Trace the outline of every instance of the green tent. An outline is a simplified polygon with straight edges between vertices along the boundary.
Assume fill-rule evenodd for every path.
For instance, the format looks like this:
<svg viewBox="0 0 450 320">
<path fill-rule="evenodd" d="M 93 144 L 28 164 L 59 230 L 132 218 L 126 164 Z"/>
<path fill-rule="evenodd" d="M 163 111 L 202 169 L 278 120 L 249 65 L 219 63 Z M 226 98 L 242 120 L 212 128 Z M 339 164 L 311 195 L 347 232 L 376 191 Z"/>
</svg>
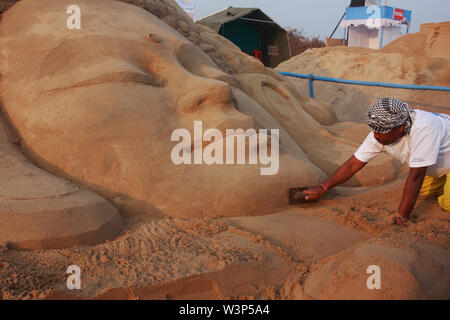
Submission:
<svg viewBox="0 0 450 320">
<path fill-rule="evenodd" d="M 257 8 L 240 8 L 228 7 L 228 8 L 199 20 L 196 22 L 211 28 L 234 43 L 243 51 L 250 55 L 259 57 L 265 66 L 274 68 L 280 63 L 290 58 L 291 56 L 287 32 L 259 9 Z"/>
</svg>

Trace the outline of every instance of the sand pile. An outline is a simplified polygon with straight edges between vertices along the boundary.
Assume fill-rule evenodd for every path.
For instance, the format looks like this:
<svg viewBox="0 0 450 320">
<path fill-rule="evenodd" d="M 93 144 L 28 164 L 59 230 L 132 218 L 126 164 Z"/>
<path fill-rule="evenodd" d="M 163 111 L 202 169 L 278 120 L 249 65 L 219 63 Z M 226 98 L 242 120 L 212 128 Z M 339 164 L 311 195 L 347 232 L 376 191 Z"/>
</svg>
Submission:
<svg viewBox="0 0 450 320">
<path fill-rule="evenodd" d="M 390 44 L 381 50 L 383 52 L 398 52 L 407 55 L 414 55 L 426 57 L 444 58 L 449 59 L 450 57 L 450 22 L 443 22 L 441 23 L 427 23 L 421 25 L 419 33 L 405 35 L 405 36 Z"/>
<path fill-rule="evenodd" d="M 284 71 L 344 79 L 417 85 L 450 86 L 450 51 L 448 47 L 450 32 L 449 23 L 443 23 L 429 28 L 422 28 L 422 32 L 403 36 L 380 50 L 357 48 L 339 47 L 315 49 L 310 50 L 279 65 L 277 70 Z M 314 85 L 316 98 L 329 103 L 334 107 L 338 120 L 343 121 L 359 121 L 363 119 L 368 108 L 379 98 L 387 96 L 394 96 L 409 102 L 412 106 L 432 111 L 448 113 L 448 107 L 450 103 L 450 96 L 449 92 L 429 91 L 419 91 L 370 87 L 341 85 L 316 81 Z M 303 95 L 309 94 L 308 81 L 291 78 Z"/>
<path fill-rule="evenodd" d="M 82 229 L 97 218 L 116 217 L 117 209 L 126 223 L 119 235 L 102 243 L 73 240 L 62 245 L 72 248 L 34 251 L 16 251 L 13 246 L 0 244 L 0 299 L 28 298 L 227 299 L 405 298 L 449 298 L 449 219 L 432 200 L 421 200 L 413 217 L 415 223 L 404 230 L 391 226 L 388 217 L 395 212 L 402 190 L 401 168 L 387 156 L 380 156 L 347 184 L 353 186 L 393 182 L 382 188 L 336 188 L 318 203 L 287 209 L 287 187 L 316 184 L 333 171 L 354 152 L 368 130 L 364 124 L 339 122 L 333 106 L 302 96 L 289 80 L 268 69 L 207 28 L 195 25 L 171 0 L 128 1 L 78 0 L 83 13 L 81 30 L 68 30 L 66 26 L 68 0 L 22 0 L 3 13 L 0 28 L 0 95 L 7 121 L 3 124 L 17 134 L 9 141 L 1 134 L 0 199 L 11 201 L 11 190 L 20 195 L 14 204 L 1 207 L 0 214 L 16 227 L 38 220 L 43 230 L 54 222 L 65 235 L 75 226 Z M 172 131 L 183 127 L 194 137 L 194 120 L 203 121 L 203 129 L 279 129 L 280 143 L 279 173 L 271 176 L 261 176 L 262 165 L 193 165 L 177 166 L 171 161 Z M 61 220 L 43 222 L 35 212 L 28 212 L 30 219 L 17 209 L 25 206 L 25 197 L 44 197 L 52 209 L 73 193 L 98 204 L 105 210 L 90 206 L 81 207 L 80 220 L 73 214 L 76 201 L 68 201 Z M 374 260 L 387 274 L 382 290 L 367 292 L 365 270 Z M 82 291 L 69 291 L 66 286 L 66 268 L 78 264 L 82 273 Z M 24 235 L 23 231 L 0 224 L 0 232 L 7 242 Z M 33 249 L 46 249 L 41 231 Z M 273 151 L 273 142 L 265 148 Z M 98 227 L 106 220 L 97 219 Z"/>
</svg>

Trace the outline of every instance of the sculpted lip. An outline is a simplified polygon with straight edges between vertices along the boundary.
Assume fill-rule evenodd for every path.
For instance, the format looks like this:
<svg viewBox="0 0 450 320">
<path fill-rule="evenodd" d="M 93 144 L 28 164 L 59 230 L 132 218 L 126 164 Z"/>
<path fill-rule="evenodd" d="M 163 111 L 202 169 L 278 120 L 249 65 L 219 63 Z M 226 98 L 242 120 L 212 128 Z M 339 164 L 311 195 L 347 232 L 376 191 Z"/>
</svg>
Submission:
<svg viewBox="0 0 450 320">
<path fill-rule="evenodd" d="M 252 138 L 256 136 L 257 145 L 258 144 L 260 134 L 257 129 L 254 129 L 256 133 L 248 135 L 234 132 L 237 130 L 242 128 L 228 128 L 228 130 L 233 130 L 233 133 L 225 131 L 221 131 L 222 135 L 216 140 L 208 141 L 203 140 L 203 132 L 201 137 L 196 139 L 196 137 L 192 140 L 191 147 L 191 152 L 198 149 L 203 149 L 214 142 L 221 140 L 225 140 L 223 143 L 224 147 L 226 146 L 226 137 L 231 136 L 229 137 L 234 137 L 245 136 L 245 145 L 247 149 Z M 272 143 L 271 140 L 271 132 L 269 129 L 266 134 L 267 136 L 266 142 L 269 147 Z M 245 131 L 248 129 L 241 129 Z"/>
<path fill-rule="evenodd" d="M 161 87 L 164 85 L 164 81 L 160 80 L 157 80 L 152 76 L 148 74 L 135 72 L 131 71 L 122 71 L 118 72 L 108 73 L 79 82 L 69 86 L 54 88 L 56 89 L 51 89 L 45 92 L 50 94 L 65 90 L 70 89 L 89 86 L 101 84 L 106 83 L 111 83 L 130 82 L 153 86 L 156 87 Z"/>
<path fill-rule="evenodd" d="M 216 140 L 208 141 L 203 140 L 203 136 L 199 139 L 193 140 L 191 144 L 191 151 L 193 151 L 197 149 L 202 149 L 206 147 L 214 142 L 221 140 L 225 140 L 227 136 L 233 137 L 244 136 L 246 137 L 245 143 L 246 147 L 248 146 L 250 139 L 251 138 L 255 136 L 258 138 L 258 134 L 257 132 L 253 134 L 249 135 L 234 133 L 231 134 L 226 132 L 222 132 L 222 136 Z M 234 131 L 240 128 L 235 129 L 229 128 L 229 129 Z M 270 144 L 270 139 L 267 139 L 267 143 Z M 196 144 L 197 140 L 198 141 L 202 142 Z M 224 142 L 224 146 L 226 145 Z"/>
</svg>

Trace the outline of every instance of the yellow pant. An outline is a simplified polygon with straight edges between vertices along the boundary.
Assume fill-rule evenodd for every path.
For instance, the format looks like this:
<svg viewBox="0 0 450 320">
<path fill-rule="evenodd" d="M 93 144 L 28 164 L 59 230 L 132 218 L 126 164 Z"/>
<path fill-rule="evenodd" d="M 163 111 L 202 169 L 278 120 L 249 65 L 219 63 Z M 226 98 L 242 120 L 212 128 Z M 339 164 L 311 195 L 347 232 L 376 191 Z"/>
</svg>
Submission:
<svg viewBox="0 0 450 320">
<path fill-rule="evenodd" d="M 430 196 L 434 196 L 438 197 L 438 202 L 440 207 L 445 211 L 450 212 L 450 173 L 440 178 L 435 178 L 428 176 L 425 177 L 421 188 L 420 195 Z"/>
</svg>

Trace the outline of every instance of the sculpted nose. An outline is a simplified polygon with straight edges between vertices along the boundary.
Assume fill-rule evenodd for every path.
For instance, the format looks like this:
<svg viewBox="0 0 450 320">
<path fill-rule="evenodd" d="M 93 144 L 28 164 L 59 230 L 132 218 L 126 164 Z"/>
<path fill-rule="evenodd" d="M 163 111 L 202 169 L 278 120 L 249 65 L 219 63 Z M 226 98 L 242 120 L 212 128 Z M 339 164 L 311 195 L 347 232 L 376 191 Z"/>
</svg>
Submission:
<svg viewBox="0 0 450 320">
<path fill-rule="evenodd" d="M 184 119 L 190 121 L 201 120 L 205 124 L 205 128 L 215 128 L 220 130 L 224 130 L 228 128 L 242 128 L 244 129 L 253 128 L 253 119 L 249 116 L 243 113 L 239 112 L 230 87 L 222 81 L 208 80 L 207 84 L 204 82 L 195 89 L 189 90 L 181 97 L 178 100 L 178 110 L 184 114 Z"/>
<path fill-rule="evenodd" d="M 192 113 L 200 111 L 206 108 L 222 108 L 226 106 L 230 108 L 235 108 L 232 101 L 232 97 L 231 88 L 224 84 L 218 81 L 210 81 L 214 83 L 207 86 L 202 86 L 201 84 L 196 88 L 188 89 L 186 93 L 178 99 L 178 105 L 180 110 L 185 113 Z"/>
</svg>

